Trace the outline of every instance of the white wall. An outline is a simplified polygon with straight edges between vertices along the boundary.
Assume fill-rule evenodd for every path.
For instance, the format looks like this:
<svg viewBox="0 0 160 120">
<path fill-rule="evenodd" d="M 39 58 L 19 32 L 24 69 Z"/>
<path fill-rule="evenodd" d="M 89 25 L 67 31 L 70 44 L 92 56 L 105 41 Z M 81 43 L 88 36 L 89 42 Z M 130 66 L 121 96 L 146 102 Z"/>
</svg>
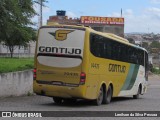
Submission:
<svg viewBox="0 0 160 120">
<path fill-rule="evenodd" d="M 0 74 L 0 97 L 16 96 L 27 95 L 29 93 L 33 93 L 32 84 L 33 86 L 33 74 L 32 70 L 25 70 L 27 71 L 13 72 Z"/>
<path fill-rule="evenodd" d="M 35 52 L 35 50 L 36 42 L 30 41 L 27 47 L 21 46 L 15 46 L 14 53 L 27 53 L 34 54 Z M 0 43 L 0 53 L 10 53 L 9 48 L 7 46 L 3 45 Z"/>
</svg>

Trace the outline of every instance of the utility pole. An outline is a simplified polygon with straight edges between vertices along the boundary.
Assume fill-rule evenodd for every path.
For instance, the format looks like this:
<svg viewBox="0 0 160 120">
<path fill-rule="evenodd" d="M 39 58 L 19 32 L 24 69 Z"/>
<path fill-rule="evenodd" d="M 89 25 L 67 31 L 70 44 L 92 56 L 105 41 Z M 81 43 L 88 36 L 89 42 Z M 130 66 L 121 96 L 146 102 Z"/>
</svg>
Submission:
<svg viewBox="0 0 160 120">
<path fill-rule="evenodd" d="M 42 19 L 42 0 L 38 0 L 39 4 L 39 11 L 40 9 L 39 16 L 39 21 L 38 19 L 39 25 L 39 29 L 41 27 L 43 22 Z"/>
</svg>

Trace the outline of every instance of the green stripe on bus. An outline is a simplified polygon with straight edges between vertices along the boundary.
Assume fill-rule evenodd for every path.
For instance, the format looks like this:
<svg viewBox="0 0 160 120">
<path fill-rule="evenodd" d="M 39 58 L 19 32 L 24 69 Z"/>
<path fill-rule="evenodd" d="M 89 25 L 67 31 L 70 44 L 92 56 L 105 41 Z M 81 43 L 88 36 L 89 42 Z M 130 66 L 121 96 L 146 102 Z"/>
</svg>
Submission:
<svg viewBox="0 0 160 120">
<path fill-rule="evenodd" d="M 133 64 L 131 64 L 129 70 L 129 71 L 124 84 L 121 90 L 126 90 L 128 87 L 131 81 L 132 73 L 133 75 L 135 65 Z"/>
<path fill-rule="evenodd" d="M 130 90 L 133 86 L 137 77 L 138 72 L 139 68 L 139 65 L 131 64 L 129 70 L 127 77 L 123 86 L 121 90 Z"/>
<path fill-rule="evenodd" d="M 136 80 L 139 69 L 139 65 L 135 65 L 133 74 L 132 75 L 131 81 L 127 89 L 128 90 L 130 90 L 133 86 Z"/>
</svg>

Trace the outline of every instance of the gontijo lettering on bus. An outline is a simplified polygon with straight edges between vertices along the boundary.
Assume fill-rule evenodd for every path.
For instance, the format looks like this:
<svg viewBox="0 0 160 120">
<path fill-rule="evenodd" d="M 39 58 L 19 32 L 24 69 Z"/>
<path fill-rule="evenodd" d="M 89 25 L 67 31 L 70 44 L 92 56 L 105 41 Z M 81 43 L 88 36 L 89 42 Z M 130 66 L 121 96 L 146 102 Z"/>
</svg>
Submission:
<svg viewBox="0 0 160 120">
<path fill-rule="evenodd" d="M 58 47 L 50 47 L 40 46 L 39 48 L 39 52 L 44 53 L 50 53 L 63 54 L 71 54 L 80 55 L 82 51 L 80 50 L 82 49 L 76 48 L 72 48 Z"/>
<path fill-rule="evenodd" d="M 126 69 L 126 66 L 115 64 L 109 64 L 109 66 L 108 71 L 111 72 L 116 72 L 125 73 Z"/>
</svg>

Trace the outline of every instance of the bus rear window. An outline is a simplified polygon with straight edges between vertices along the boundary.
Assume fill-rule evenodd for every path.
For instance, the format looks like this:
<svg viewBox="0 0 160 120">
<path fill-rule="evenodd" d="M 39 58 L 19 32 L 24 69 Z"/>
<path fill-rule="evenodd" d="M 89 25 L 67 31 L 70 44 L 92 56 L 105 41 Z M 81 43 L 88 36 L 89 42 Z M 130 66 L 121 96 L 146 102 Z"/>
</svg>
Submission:
<svg viewBox="0 0 160 120">
<path fill-rule="evenodd" d="M 73 29 L 69 28 L 41 28 L 39 32 L 37 52 L 37 58 L 39 63 L 47 66 L 56 67 L 60 67 L 64 68 L 69 67 L 74 67 L 80 65 L 82 61 L 83 53 L 84 40 L 85 32 L 84 30 Z"/>
</svg>

